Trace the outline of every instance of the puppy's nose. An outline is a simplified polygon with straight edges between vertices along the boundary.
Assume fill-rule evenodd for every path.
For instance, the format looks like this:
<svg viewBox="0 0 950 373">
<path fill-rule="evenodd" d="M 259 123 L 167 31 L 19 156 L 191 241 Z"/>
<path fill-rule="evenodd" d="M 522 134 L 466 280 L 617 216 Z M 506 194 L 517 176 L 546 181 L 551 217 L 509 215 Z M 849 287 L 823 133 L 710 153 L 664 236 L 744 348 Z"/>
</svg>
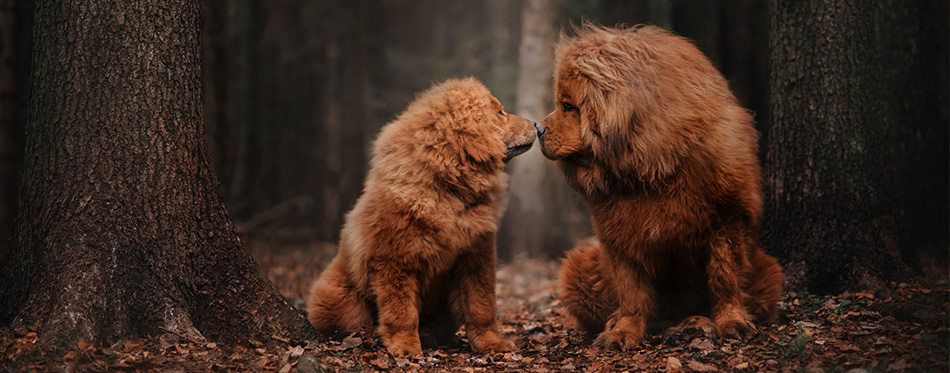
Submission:
<svg viewBox="0 0 950 373">
<path fill-rule="evenodd" d="M 535 122 L 532 122 L 532 123 L 536 129 L 537 133 L 537 135 L 539 138 L 543 136 L 546 130 L 543 125 L 539 124 Z"/>
</svg>

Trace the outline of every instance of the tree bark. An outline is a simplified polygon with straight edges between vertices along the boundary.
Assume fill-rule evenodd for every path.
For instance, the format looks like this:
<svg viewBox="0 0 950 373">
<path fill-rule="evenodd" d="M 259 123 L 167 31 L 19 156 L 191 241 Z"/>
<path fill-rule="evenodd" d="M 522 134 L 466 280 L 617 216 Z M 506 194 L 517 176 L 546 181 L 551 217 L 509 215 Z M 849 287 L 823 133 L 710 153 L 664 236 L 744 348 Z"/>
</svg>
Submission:
<svg viewBox="0 0 950 373">
<path fill-rule="evenodd" d="M 526 153 L 511 161 L 508 167 L 511 176 L 509 190 L 510 202 L 500 227 L 498 246 L 501 258 L 508 259 L 518 253 L 526 253 L 535 257 L 544 255 L 556 257 L 569 248 L 579 239 L 590 234 L 589 216 L 581 203 L 564 181 L 554 164 L 543 157 L 536 145 Z M 530 0 L 524 3 L 519 59 L 517 104 L 513 112 L 539 122 L 549 113 L 553 105 L 554 44 L 558 34 L 556 28 L 560 5 L 560 1 Z"/>
<path fill-rule="evenodd" d="M 272 342 L 271 337 L 307 338 L 314 330 L 259 272 L 237 235 L 221 200 L 209 157 L 202 120 L 199 45 L 199 9 L 197 1 L 174 0 L 160 3 L 141 1 L 104 6 L 86 1 L 41 2 L 36 9 L 35 49 L 25 163 L 11 257 L 2 281 L 2 324 L 36 327 L 40 335 L 39 348 L 55 351 L 81 340 L 99 344 L 112 343 L 121 338 L 169 333 L 193 340 L 209 340 L 227 343 Z"/>
<path fill-rule="evenodd" d="M 882 118 L 881 100 L 880 63 L 875 36 L 876 13 L 871 3 L 852 3 L 840 0 L 781 1 L 771 0 L 771 92 L 772 124 L 766 141 L 764 247 L 778 255 L 785 264 L 791 287 L 805 287 L 817 293 L 837 292 L 845 288 L 867 288 L 877 286 L 881 280 L 905 278 L 909 269 L 900 258 L 898 243 L 897 205 L 892 195 L 894 168 L 888 155 L 887 122 Z"/>
</svg>

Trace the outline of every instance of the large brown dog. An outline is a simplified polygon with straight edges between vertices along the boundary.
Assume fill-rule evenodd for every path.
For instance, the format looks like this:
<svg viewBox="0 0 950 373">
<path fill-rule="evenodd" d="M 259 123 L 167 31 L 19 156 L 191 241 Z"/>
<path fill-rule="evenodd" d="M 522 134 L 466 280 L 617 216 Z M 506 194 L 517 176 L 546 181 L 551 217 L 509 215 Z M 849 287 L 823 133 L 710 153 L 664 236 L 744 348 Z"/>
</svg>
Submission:
<svg viewBox="0 0 950 373">
<path fill-rule="evenodd" d="M 309 321 L 320 331 L 353 331 L 373 325 L 378 317 L 377 332 L 392 355 L 421 354 L 419 328 L 421 320 L 438 343 L 453 340 L 460 323 L 464 322 L 471 347 L 477 352 L 512 350 L 513 344 L 497 334 L 495 292 L 496 266 L 495 236 L 503 210 L 501 202 L 507 181 L 503 162 L 531 148 L 536 132 L 530 121 L 506 113 L 497 99 L 476 79 L 448 80 L 420 94 L 398 118 L 384 127 L 374 144 L 374 154 L 363 193 L 346 219 L 341 235 L 339 253 L 314 284 L 308 304 Z"/>
<path fill-rule="evenodd" d="M 600 346 L 626 348 L 641 342 L 650 319 L 675 321 L 687 315 L 712 314 L 712 324 L 726 336 L 743 336 L 752 331 L 751 319 L 766 322 L 776 319 L 782 279 L 781 266 L 757 246 L 761 213 L 760 170 L 756 155 L 757 137 L 749 114 L 738 103 L 721 74 L 691 42 L 654 26 L 644 26 L 625 29 L 602 28 L 586 25 L 576 35 L 557 44 L 556 97 L 558 108 L 543 121 L 542 152 L 557 163 L 571 186 L 582 196 L 592 213 L 598 241 L 581 243 L 566 255 L 559 277 L 559 297 L 579 328 L 599 335 L 595 342 Z"/>
</svg>

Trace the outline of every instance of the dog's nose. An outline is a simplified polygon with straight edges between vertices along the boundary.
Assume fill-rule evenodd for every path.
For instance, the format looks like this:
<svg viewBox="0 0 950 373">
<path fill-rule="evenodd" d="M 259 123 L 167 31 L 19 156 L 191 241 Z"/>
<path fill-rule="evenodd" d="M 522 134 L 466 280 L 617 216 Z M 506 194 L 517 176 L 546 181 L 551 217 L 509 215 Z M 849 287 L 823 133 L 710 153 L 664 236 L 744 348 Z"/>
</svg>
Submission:
<svg viewBox="0 0 950 373">
<path fill-rule="evenodd" d="M 543 136 L 546 130 L 543 125 L 541 125 L 535 122 L 532 122 L 532 123 L 536 129 L 537 133 L 537 135 L 539 138 Z"/>
</svg>

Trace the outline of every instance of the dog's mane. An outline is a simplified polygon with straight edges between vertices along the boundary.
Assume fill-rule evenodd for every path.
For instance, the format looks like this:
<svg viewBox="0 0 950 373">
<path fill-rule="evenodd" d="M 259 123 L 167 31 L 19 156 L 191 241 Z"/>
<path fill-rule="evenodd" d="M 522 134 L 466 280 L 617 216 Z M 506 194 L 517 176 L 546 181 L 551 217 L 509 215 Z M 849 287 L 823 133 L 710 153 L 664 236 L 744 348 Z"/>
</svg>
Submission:
<svg viewBox="0 0 950 373">
<path fill-rule="evenodd" d="M 695 157 L 691 162 L 702 162 L 705 158 L 699 149 L 713 151 L 724 146 L 737 146 L 736 141 L 727 139 L 730 134 L 712 133 L 722 127 L 714 124 L 726 120 L 751 121 L 751 117 L 738 104 L 721 75 L 691 41 L 654 26 L 642 25 L 619 29 L 596 26 L 586 23 L 574 29 L 575 37 L 562 37 L 556 46 L 558 86 L 570 89 L 576 106 L 581 107 L 581 132 L 584 144 L 589 148 L 592 166 L 603 170 L 588 173 L 602 180 L 590 184 L 590 188 L 613 186 L 631 188 L 658 187 L 679 170 L 688 157 Z"/>
</svg>

